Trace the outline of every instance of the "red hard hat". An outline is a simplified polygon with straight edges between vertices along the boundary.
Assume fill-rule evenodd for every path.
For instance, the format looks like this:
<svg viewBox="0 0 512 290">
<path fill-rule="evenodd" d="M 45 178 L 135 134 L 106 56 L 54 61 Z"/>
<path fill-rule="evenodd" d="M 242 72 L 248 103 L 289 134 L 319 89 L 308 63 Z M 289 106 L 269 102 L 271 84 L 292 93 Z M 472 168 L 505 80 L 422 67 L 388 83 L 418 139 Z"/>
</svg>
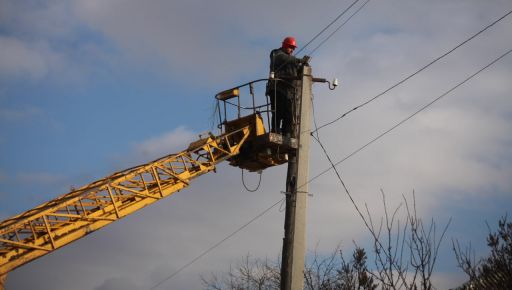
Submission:
<svg viewBox="0 0 512 290">
<path fill-rule="evenodd" d="M 282 45 L 282 47 L 285 48 L 291 48 L 295 49 L 297 47 L 295 38 L 293 37 L 287 37 L 283 40 Z"/>
</svg>

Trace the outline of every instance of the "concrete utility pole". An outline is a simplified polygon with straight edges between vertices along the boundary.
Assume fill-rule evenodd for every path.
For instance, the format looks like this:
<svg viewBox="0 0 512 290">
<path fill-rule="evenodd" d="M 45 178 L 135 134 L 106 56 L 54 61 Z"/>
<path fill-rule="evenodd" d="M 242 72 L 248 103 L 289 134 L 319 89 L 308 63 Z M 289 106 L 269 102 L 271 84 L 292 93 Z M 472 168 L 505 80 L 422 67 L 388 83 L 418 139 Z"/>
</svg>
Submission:
<svg viewBox="0 0 512 290">
<path fill-rule="evenodd" d="M 309 155 L 311 116 L 311 98 L 312 82 L 311 67 L 304 65 L 299 94 L 295 100 L 294 121 L 292 127 L 292 138 L 298 138 L 298 149 L 289 156 L 286 186 L 285 236 L 283 242 L 281 277 L 281 290 L 302 290 L 304 287 L 304 276 L 306 241 L 306 216 L 308 189 Z"/>
</svg>

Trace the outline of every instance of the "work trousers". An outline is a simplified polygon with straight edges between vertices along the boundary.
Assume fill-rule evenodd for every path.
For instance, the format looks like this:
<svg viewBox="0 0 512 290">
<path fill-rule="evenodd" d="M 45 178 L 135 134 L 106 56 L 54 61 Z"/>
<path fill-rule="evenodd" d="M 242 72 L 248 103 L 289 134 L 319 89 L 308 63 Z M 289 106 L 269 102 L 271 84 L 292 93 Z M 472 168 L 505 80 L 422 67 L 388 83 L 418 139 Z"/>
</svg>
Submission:
<svg viewBox="0 0 512 290">
<path fill-rule="evenodd" d="M 270 100 L 272 113 L 271 124 L 271 132 L 282 134 L 282 135 L 291 134 L 292 116 L 293 101 L 286 95 L 278 92 L 269 96 Z"/>
</svg>

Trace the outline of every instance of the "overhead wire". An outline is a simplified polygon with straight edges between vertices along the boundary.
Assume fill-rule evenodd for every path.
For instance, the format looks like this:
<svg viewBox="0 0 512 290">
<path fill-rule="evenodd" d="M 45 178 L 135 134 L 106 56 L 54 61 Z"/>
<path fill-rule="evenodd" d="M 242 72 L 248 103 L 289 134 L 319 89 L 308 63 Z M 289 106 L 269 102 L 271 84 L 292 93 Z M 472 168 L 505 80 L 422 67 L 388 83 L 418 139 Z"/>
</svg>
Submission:
<svg viewBox="0 0 512 290">
<path fill-rule="evenodd" d="M 256 220 L 265 214 L 269 211 L 274 207 L 283 202 L 286 198 L 282 198 L 271 206 L 262 212 L 245 224 L 240 227 L 229 235 L 206 250 L 186 264 L 181 267 L 170 275 L 156 284 L 149 289 L 151 290 L 155 289 L 167 281 L 171 279 L 185 269 L 216 248 Z M 332 21 L 318 33 L 305 45 L 298 51 L 295 53 L 298 54 L 303 50 L 331 26 L 336 22 L 351 8 L 361 0 L 356 0 L 342 12 Z M 341 26 L 346 25 L 344 24 L 354 16 L 354 13 L 348 20 L 344 22 Z M 355 13 L 359 12 L 360 9 Z M 247 187 L 245 188 L 250 191 Z M 332 36 L 330 34 L 329 38 Z M 365 3 L 363 6 L 367 4 Z M 340 26 L 337 30 L 339 30 Z"/>
<path fill-rule="evenodd" d="M 512 14 L 512 10 L 511 10 L 505 14 L 473 35 L 456 46 L 433 60 L 427 64 L 390 87 L 382 92 L 359 105 L 344 113 L 335 119 L 331 121 L 326 123 L 315 129 L 317 131 L 338 121 L 354 111 L 372 102 L 410 79 L 426 69 L 443 58 L 450 54 L 470 41 L 508 16 Z"/>
<path fill-rule="evenodd" d="M 367 0 L 340 25 L 325 39 L 309 53 L 311 55 L 330 39 L 333 35 L 337 32 L 357 14 L 367 4 L 372 0 Z M 348 7 L 342 12 L 332 21 L 318 33 L 307 43 L 298 51 L 294 54 L 300 53 L 303 50 L 315 40 L 324 32 L 344 15 L 348 11 L 360 0 L 356 0 Z M 261 180 L 261 173 L 260 171 L 259 181 L 256 189 L 249 189 L 246 185 L 244 179 L 244 173 L 242 168 L 242 182 L 245 189 L 250 192 L 254 192 L 258 190 L 260 186 Z M 216 110 L 212 113 L 215 114 Z"/>
<path fill-rule="evenodd" d="M 348 11 L 358 2 L 361 0 L 356 0 L 350 5 L 333 20 L 325 27 L 319 32 L 309 41 L 295 53 L 296 55 L 300 53 L 323 33 L 336 22 Z"/>
<path fill-rule="evenodd" d="M 359 215 L 363 222 L 374 238 L 375 242 L 379 245 L 385 255 L 388 255 L 377 236 L 359 208 L 357 204 L 351 194 L 342 178 L 338 170 L 335 166 L 331 158 L 323 144 L 320 139 L 319 133 L 320 132 L 316 131 L 316 137 L 315 134 L 311 134 L 312 138 L 315 139 L 320 146 L 324 153 L 331 166 L 335 171 L 336 175 L 349 199 Z M 311 102 L 311 106 L 313 118 L 313 121 L 315 128 L 317 127 L 316 116 L 315 112 L 314 99 L 312 94 Z M 405 281 L 405 278 L 397 268 L 397 272 L 402 280 Z M 310 183 L 313 180 L 309 180 L 306 184 Z M 304 185 L 300 185 L 297 189 L 301 188 Z"/>
<path fill-rule="evenodd" d="M 335 23 L 351 9 L 356 3 L 361 0 L 355 0 L 334 19 L 303 46 L 299 50 L 294 53 L 294 56 L 296 56 L 312 43 L 329 28 Z M 312 50 L 310 54 L 312 54 L 327 41 L 342 27 L 366 5 L 370 0 L 366 0 L 366 2 L 354 13 L 323 41 L 316 48 Z M 289 59 L 283 63 L 276 69 L 273 66 L 271 69 L 271 73 L 275 73 L 285 66 L 292 59 Z M 269 98 L 273 98 L 275 104 L 276 95 L 277 91 L 276 87 L 278 82 L 274 82 L 274 88 L 273 92 L 274 92 L 273 96 L 269 96 Z M 273 114 L 272 119 L 274 124 L 276 124 L 278 128 L 279 126 L 277 123 L 276 116 L 277 115 Z M 273 51 L 271 54 L 272 62 L 271 60 L 272 65 L 274 62 L 273 58 L 274 56 Z"/>
<path fill-rule="evenodd" d="M 328 29 L 342 17 L 358 2 L 361 0 L 356 0 L 353 2 L 345 9 L 339 14 L 336 16 L 334 20 L 333 20 L 319 32 L 310 40 L 303 46 L 297 51 L 293 54 L 296 56 L 312 43 L 322 34 Z M 273 71 L 277 71 L 281 69 L 287 62 L 286 62 L 279 66 L 276 70 L 272 69 Z M 349 19 L 352 18 L 353 14 Z M 347 22 L 349 21 L 345 21 L 345 23 Z M 359 12 L 358 10 L 356 13 Z M 339 30 L 339 29 L 340 28 L 336 29 Z"/>
<path fill-rule="evenodd" d="M 284 198 L 283 198 L 262 212 L 245 224 L 233 232 L 229 235 L 206 250 L 186 264 L 181 267 L 170 275 L 156 284 L 149 289 L 151 290 L 155 289 L 170 279 L 174 277 L 179 273 L 191 265 L 210 252 L 219 246 L 227 240 L 239 232 L 253 222 L 265 214 L 277 205 L 283 202 Z M 317 34 L 299 50 L 294 54 L 298 54 L 308 46 L 337 21 L 360 0 L 356 0 L 333 20 Z M 338 30 L 354 16 L 354 14 L 352 14 L 347 21 L 344 22 L 341 26 L 336 29 L 336 31 Z M 364 6 L 370 0 L 367 0 Z M 328 37 L 328 38 L 332 37 L 332 34 Z M 325 43 L 325 39 L 321 44 Z M 356 13 L 361 9 L 360 7 Z M 250 191 L 247 187 L 245 188 Z"/>
<path fill-rule="evenodd" d="M 338 179 L 346 194 L 349 198 L 356 211 L 359 215 L 366 227 L 369 231 L 373 237 L 375 242 L 381 249 L 383 254 L 387 256 L 387 259 L 391 260 L 391 256 L 390 258 L 384 247 L 381 243 L 378 237 L 375 233 L 373 229 L 370 225 L 362 212 L 355 201 L 342 178 L 338 170 L 334 164 L 331 158 L 323 144 L 320 140 L 318 131 L 316 135 L 312 135 L 313 139 L 315 139 L 320 146 L 324 153 L 331 166 L 330 168 L 334 169 L 336 175 Z M 402 280 L 405 281 L 405 277 L 403 275 L 402 271 L 398 271 L 401 269 L 396 268 L 397 272 Z M 393 264 L 392 267 L 397 267 L 397 265 Z"/>
<path fill-rule="evenodd" d="M 512 50 L 510 50 L 454 87 L 405 119 L 401 121 L 391 128 L 384 132 L 337 163 L 333 163 L 319 139 L 318 132 L 316 138 L 312 134 L 318 131 L 322 128 L 335 122 L 343 117 L 350 112 L 358 108 L 363 106 L 384 94 L 395 87 L 399 85 L 437 61 L 472 39 L 498 22 L 507 16 L 512 13 L 512 10 L 474 35 L 470 38 L 432 62 L 412 75 L 408 77 L 389 89 L 343 115 L 330 123 L 317 127 L 315 122 L 315 130 L 310 133 L 320 144 L 329 160 L 332 166 L 323 171 L 319 174 L 309 180 L 304 184 L 299 186 L 298 189 L 310 183 L 322 175 L 335 168 L 336 173 L 344 188 L 348 192 L 347 188 L 336 169 L 336 166 L 348 159 L 401 125 L 440 99 L 466 82 L 510 53 Z M 284 197 L 263 211 L 246 223 L 221 240 L 210 247 L 199 255 L 153 286 L 150 290 L 155 289 L 206 255 L 264 215 L 273 208 L 283 202 Z M 296 53 L 298 53 L 315 40 L 320 35 L 348 11 L 348 10 L 360 0 L 356 0 L 335 19 L 300 50 Z M 367 0 L 365 3 L 332 33 L 318 46 L 312 51 L 314 52 L 322 45 L 349 20 L 363 8 L 370 0 Z"/>
<path fill-rule="evenodd" d="M 157 288 L 167 281 L 174 277 L 179 273 L 203 257 L 212 251 L 226 241 L 244 229 L 252 223 L 260 218 L 264 215 L 269 211 L 281 203 L 285 199 L 283 198 L 278 201 L 270 206 L 250 220 L 222 239 L 216 243 L 211 246 L 193 259 L 179 268 L 171 274 L 165 278 L 160 281 L 150 288 L 150 290 L 153 290 Z"/>
<path fill-rule="evenodd" d="M 500 56 L 495 59 L 491 62 L 474 73 L 441 95 L 431 101 L 410 115 L 368 142 L 339 161 L 332 166 L 324 170 L 310 179 L 304 184 L 299 186 L 298 188 L 310 183 L 324 174 L 328 172 L 343 162 L 355 155 L 375 142 L 392 131 L 400 126 L 412 118 L 438 101 L 464 84 L 494 64 L 499 61 L 512 52 L 512 48 Z M 311 132 L 311 134 L 313 137 L 315 132 Z"/>
<path fill-rule="evenodd" d="M 373 237 L 375 242 L 381 249 L 383 254 L 387 255 L 386 249 L 384 248 L 374 230 L 370 225 L 355 201 L 342 178 L 336 166 L 362 150 L 412 118 L 435 103 L 467 82 L 512 52 L 512 48 L 506 52 L 459 83 L 441 95 L 431 101 L 412 114 L 381 134 L 340 161 L 335 164 L 320 139 L 318 130 L 313 131 L 317 134 L 311 133 L 312 138 L 316 140 L 330 164 L 329 168 L 311 179 L 304 184 L 299 186 L 299 188 L 311 182 L 321 175 L 332 169 L 334 170 L 337 177 L 346 194 L 365 225 Z M 313 117 L 315 128 L 317 127 L 313 98 L 311 100 Z M 404 282 L 406 282 L 401 270 L 397 268 L 397 272 L 402 280 Z M 387 257 L 387 259 L 392 259 L 392 257 Z M 398 266 L 392 264 L 396 267 Z"/>
<path fill-rule="evenodd" d="M 311 56 L 335 34 L 349 21 L 365 7 L 371 0 L 367 0 L 353 13 L 340 25 L 332 32 L 318 45 L 312 50 L 311 51 L 309 54 Z"/>
<path fill-rule="evenodd" d="M 347 187 L 340 174 L 337 168 L 335 167 L 331 158 L 322 142 L 321 143 L 319 133 L 320 132 L 316 131 L 316 137 L 315 134 L 311 134 L 312 138 L 315 139 L 320 146 L 329 162 L 334 170 L 345 192 L 349 198 L 352 204 L 363 221 L 365 225 L 370 232 L 374 239 L 376 244 L 380 247 L 382 251 L 391 261 L 391 257 L 389 257 L 384 247 L 381 243 L 374 231 L 361 211 L 358 206 Z M 314 98 L 312 94 L 311 101 L 311 106 L 313 117 L 313 121 L 315 128 L 317 127 L 316 116 L 315 111 Z M 405 282 L 405 278 L 400 270 L 393 264 L 396 269 L 400 279 Z M 310 183 L 313 180 L 309 180 L 306 184 Z M 300 185 L 297 189 L 301 188 L 304 185 Z"/>
</svg>

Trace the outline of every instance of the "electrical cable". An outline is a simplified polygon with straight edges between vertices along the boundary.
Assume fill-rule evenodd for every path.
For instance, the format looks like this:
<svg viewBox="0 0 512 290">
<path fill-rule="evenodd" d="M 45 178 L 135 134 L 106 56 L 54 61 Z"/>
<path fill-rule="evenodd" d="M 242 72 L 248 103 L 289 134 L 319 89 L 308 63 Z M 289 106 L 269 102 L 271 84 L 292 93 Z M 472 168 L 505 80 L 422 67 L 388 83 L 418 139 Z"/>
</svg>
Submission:
<svg viewBox="0 0 512 290">
<path fill-rule="evenodd" d="M 293 55 L 297 55 L 301 52 L 315 40 L 330 27 L 335 23 L 357 3 L 361 0 L 356 0 L 350 5 L 325 27 L 319 32 L 315 36 L 296 52 Z M 336 29 L 334 33 L 332 33 L 318 46 L 313 50 L 313 52 L 326 42 L 335 33 L 343 26 L 371 0 L 367 0 L 364 4 L 341 25 Z M 291 60 L 289 59 L 280 65 L 277 70 L 273 67 L 271 68 L 271 72 L 277 72 Z M 273 112 L 272 119 L 274 124 L 279 128 L 279 125 L 277 124 L 275 111 L 275 107 L 272 111 Z M 274 82 L 274 94 L 273 99 L 276 107 L 276 90 L 277 82 Z M 271 55 L 272 59 L 274 57 L 273 52 Z M 271 63 L 274 63 L 273 59 Z M 273 98 L 270 95 L 269 98 Z M 278 128 L 273 128 L 276 130 Z"/>
<path fill-rule="evenodd" d="M 155 289 L 162 284 L 175 276 L 180 272 L 195 262 L 228 239 L 233 236 L 254 221 L 263 215 L 278 204 L 282 202 L 285 199 L 283 198 L 260 214 L 241 227 L 231 234 L 192 260 L 188 263 L 181 267 L 176 271 L 149 289 L 151 290 Z M 351 8 L 361 0 L 356 0 L 347 8 L 341 13 L 323 29 L 316 35 L 305 45 L 295 54 L 299 53 L 303 50 L 317 38 L 326 30 L 331 26 L 340 18 Z M 342 26 L 352 18 L 353 14 L 349 19 L 342 24 Z M 248 191 L 252 191 L 246 187 L 244 182 L 244 186 Z M 261 181 L 261 173 L 260 175 L 260 183 Z M 258 183 L 258 189 L 260 184 Z M 360 10 L 359 9 L 356 13 Z M 242 175 L 243 177 L 243 170 Z"/>
<path fill-rule="evenodd" d="M 403 124 L 447 95 L 473 78 L 512 52 L 512 48 L 506 52 L 456 85 L 441 95 L 425 105 L 415 112 L 393 126 L 370 141 L 341 160 L 335 163 L 333 163 L 325 148 L 318 138 L 314 137 L 313 132 L 310 133 L 313 137 L 319 143 L 331 164 L 331 166 L 306 182 L 296 188 L 298 189 L 310 183 L 322 175 L 333 169 L 334 169 L 341 183 L 360 215 L 362 215 L 349 192 L 339 173 L 335 167 L 351 157 L 381 138 L 390 132 Z M 284 197 L 260 213 L 249 221 L 227 236 L 204 251 L 199 255 L 186 264 L 181 267 L 170 275 L 153 286 L 149 289 L 151 290 L 155 289 L 185 269 L 232 237 L 252 223 L 264 215 L 273 208 L 279 204 L 281 204 Z"/>
<path fill-rule="evenodd" d="M 331 165 L 330 168 L 334 169 L 337 177 L 355 209 L 363 221 L 363 222 L 373 237 L 376 244 L 383 250 L 382 253 L 388 257 L 386 258 L 391 260 L 384 248 L 379 239 L 359 208 L 356 203 L 349 191 L 340 174 L 338 170 L 332 161 L 332 160 L 326 149 L 320 140 L 318 132 L 317 131 L 317 136 L 311 135 L 317 142 L 321 147 L 326 157 Z M 400 270 L 401 269 L 396 268 L 397 272 L 402 280 L 405 281 L 405 278 Z M 397 266 L 393 264 L 394 267 L 398 267 Z"/>
<path fill-rule="evenodd" d="M 336 22 L 349 10 L 358 2 L 361 0 L 355 0 L 353 3 L 342 12 L 332 21 L 318 33 L 308 42 L 299 50 L 294 54 L 298 54 L 302 51 L 309 45 L 324 32 L 331 26 Z"/>
<path fill-rule="evenodd" d="M 273 208 L 280 204 L 285 199 L 283 198 L 278 201 L 257 215 L 249 221 L 244 224 L 227 236 L 204 251 L 189 262 L 179 268 L 174 272 L 170 275 L 160 281 L 149 289 L 152 290 L 157 288 L 164 283 L 174 277 L 179 273 L 203 257 L 213 250 L 245 228 L 252 223 L 264 215 Z"/>
<path fill-rule="evenodd" d="M 259 188 L 261 184 L 262 177 L 262 173 L 261 169 L 258 173 L 259 175 L 259 180 L 257 185 L 255 189 L 249 189 L 246 185 L 244 179 L 244 169 L 241 169 L 242 181 L 242 183 L 245 189 L 250 192 L 256 192 Z"/>
<path fill-rule="evenodd" d="M 334 169 L 337 176 L 340 182 L 355 208 L 365 223 L 367 222 L 358 207 L 348 189 L 342 179 L 336 167 L 328 153 L 326 149 L 320 140 L 319 133 L 316 129 L 316 137 L 312 132 L 311 135 L 317 142 L 321 147 L 326 157 L 331 165 L 330 169 L 331 168 Z M 313 116 L 314 126 L 317 127 L 316 117 L 315 112 L 313 98 L 311 98 L 311 104 L 312 112 Z M 313 181 L 315 179 L 311 179 L 305 184 L 307 184 Z M 302 184 L 298 189 L 303 186 Z"/>
<path fill-rule="evenodd" d="M 383 251 L 383 252 L 387 257 L 387 253 L 372 228 L 368 223 L 368 222 L 354 200 L 336 167 L 332 161 L 332 160 L 326 149 L 320 140 L 319 132 L 316 130 L 316 136 L 313 134 L 311 134 L 312 138 L 315 139 L 320 146 L 329 162 L 331 164 L 331 168 L 335 170 L 337 177 L 355 209 L 374 238 L 375 241 Z M 315 111 L 314 100 L 312 95 L 311 101 L 311 105 L 313 117 L 314 124 L 315 128 L 317 127 Z M 405 281 L 405 277 L 401 273 L 400 269 L 396 269 L 402 280 Z M 307 182 L 308 184 L 311 180 Z M 299 188 L 303 186 L 297 187 Z"/>
<path fill-rule="evenodd" d="M 343 114 L 335 119 L 327 123 L 320 126 L 315 130 L 319 130 L 336 122 L 348 115 L 350 113 L 370 103 L 388 92 L 402 84 L 421 72 L 443 58 L 450 54 L 454 51 L 467 43 L 508 16 L 512 13 L 512 10 L 511 10 L 493 22 L 482 29 L 478 32 L 462 42 L 450 50 L 441 55 L 430 62 L 429 63 L 392 86 L 370 99 L 348 111 Z"/>
<path fill-rule="evenodd" d="M 367 0 L 351 15 L 339 26 L 325 39 L 308 54 L 311 56 L 326 42 L 336 33 L 349 21 L 350 21 L 352 17 L 353 17 L 361 11 L 371 0 Z"/>
<path fill-rule="evenodd" d="M 376 137 L 339 161 L 334 163 L 334 167 L 330 167 L 326 169 L 307 181 L 308 182 L 298 187 L 299 188 L 308 184 L 329 171 L 340 164 L 358 153 L 381 138 L 406 122 L 422 111 L 426 109 L 436 102 L 467 82 L 480 73 L 486 69 L 493 65 L 512 52 L 512 48 L 482 68 L 465 79 L 461 82 L 430 102 L 425 105 L 413 113 Z M 313 136 L 314 132 L 309 133 Z"/>
<path fill-rule="evenodd" d="M 336 168 L 336 166 L 348 159 L 401 125 L 442 98 L 468 81 L 510 53 L 512 49 L 502 55 L 489 64 L 467 78 L 454 87 L 424 106 L 414 113 L 367 143 L 338 162 L 333 163 L 319 139 L 317 131 L 322 128 L 335 122 L 347 115 L 349 113 L 365 105 L 406 81 L 439 60 L 474 38 L 512 13 L 510 10 L 509 12 L 474 35 L 451 50 L 436 59 L 416 72 L 380 94 L 359 106 L 344 114 L 335 120 L 321 126 L 317 127 L 315 121 L 315 130 L 310 133 L 319 143 L 326 154 L 332 166 L 322 172 L 309 180 L 306 184 L 300 185 L 298 189 L 310 183 L 322 175 L 333 169 L 334 169 L 345 190 L 349 193 Z M 230 234 L 204 251 L 199 255 L 153 286 L 150 290 L 155 289 L 203 257 L 255 221 L 261 217 L 284 200 L 284 198 L 276 202 Z M 313 41 L 334 23 L 359 0 L 355 0 L 347 9 L 303 47 L 303 49 Z M 370 1 L 367 0 L 348 20 L 366 5 Z M 330 38 L 334 34 L 331 34 L 322 44 Z M 316 132 L 317 138 L 312 135 Z M 340 27 L 344 25 L 345 21 Z M 301 51 L 300 49 L 297 53 Z"/>
<path fill-rule="evenodd" d="M 335 23 L 360 0 L 356 0 L 343 11 L 333 20 L 325 27 L 319 32 L 309 41 L 302 47 L 296 52 L 295 51 L 294 55 L 298 55 L 301 52 L 315 40 L 324 32 Z M 288 62 L 284 63 L 275 70 L 273 69 L 274 72 L 279 70 Z M 346 21 L 347 23 L 352 17 L 352 16 Z M 343 23 L 342 26 L 344 25 Z"/>
<path fill-rule="evenodd" d="M 342 162 L 368 146 L 386 134 L 390 132 L 418 114 L 439 100 L 467 82 L 477 75 L 497 62 L 512 52 L 512 48 L 494 60 L 453 87 L 421 108 L 386 131 L 356 151 L 335 164 L 333 162 L 325 147 L 320 140 L 318 129 L 316 123 L 316 119 L 314 107 L 313 98 L 311 99 L 314 124 L 316 129 L 310 134 L 317 142 L 319 144 L 331 166 L 325 171 L 311 179 L 306 184 L 311 182 L 322 174 L 332 169 L 334 169 L 336 175 L 349 199 L 365 225 L 373 237 L 376 244 L 381 248 L 383 253 L 387 256 L 387 252 L 372 228 L 357 205 L 342 178 L 336 166 Z M 397 267 L 397 272 L 405 283 L 405 278 Z M 391 256 L 386 258 L 391 260 Z M 297 188 L 303 187 L 302 185 Z M 443 236 L 446 231 L 445 229 Z"/>
</svg>

